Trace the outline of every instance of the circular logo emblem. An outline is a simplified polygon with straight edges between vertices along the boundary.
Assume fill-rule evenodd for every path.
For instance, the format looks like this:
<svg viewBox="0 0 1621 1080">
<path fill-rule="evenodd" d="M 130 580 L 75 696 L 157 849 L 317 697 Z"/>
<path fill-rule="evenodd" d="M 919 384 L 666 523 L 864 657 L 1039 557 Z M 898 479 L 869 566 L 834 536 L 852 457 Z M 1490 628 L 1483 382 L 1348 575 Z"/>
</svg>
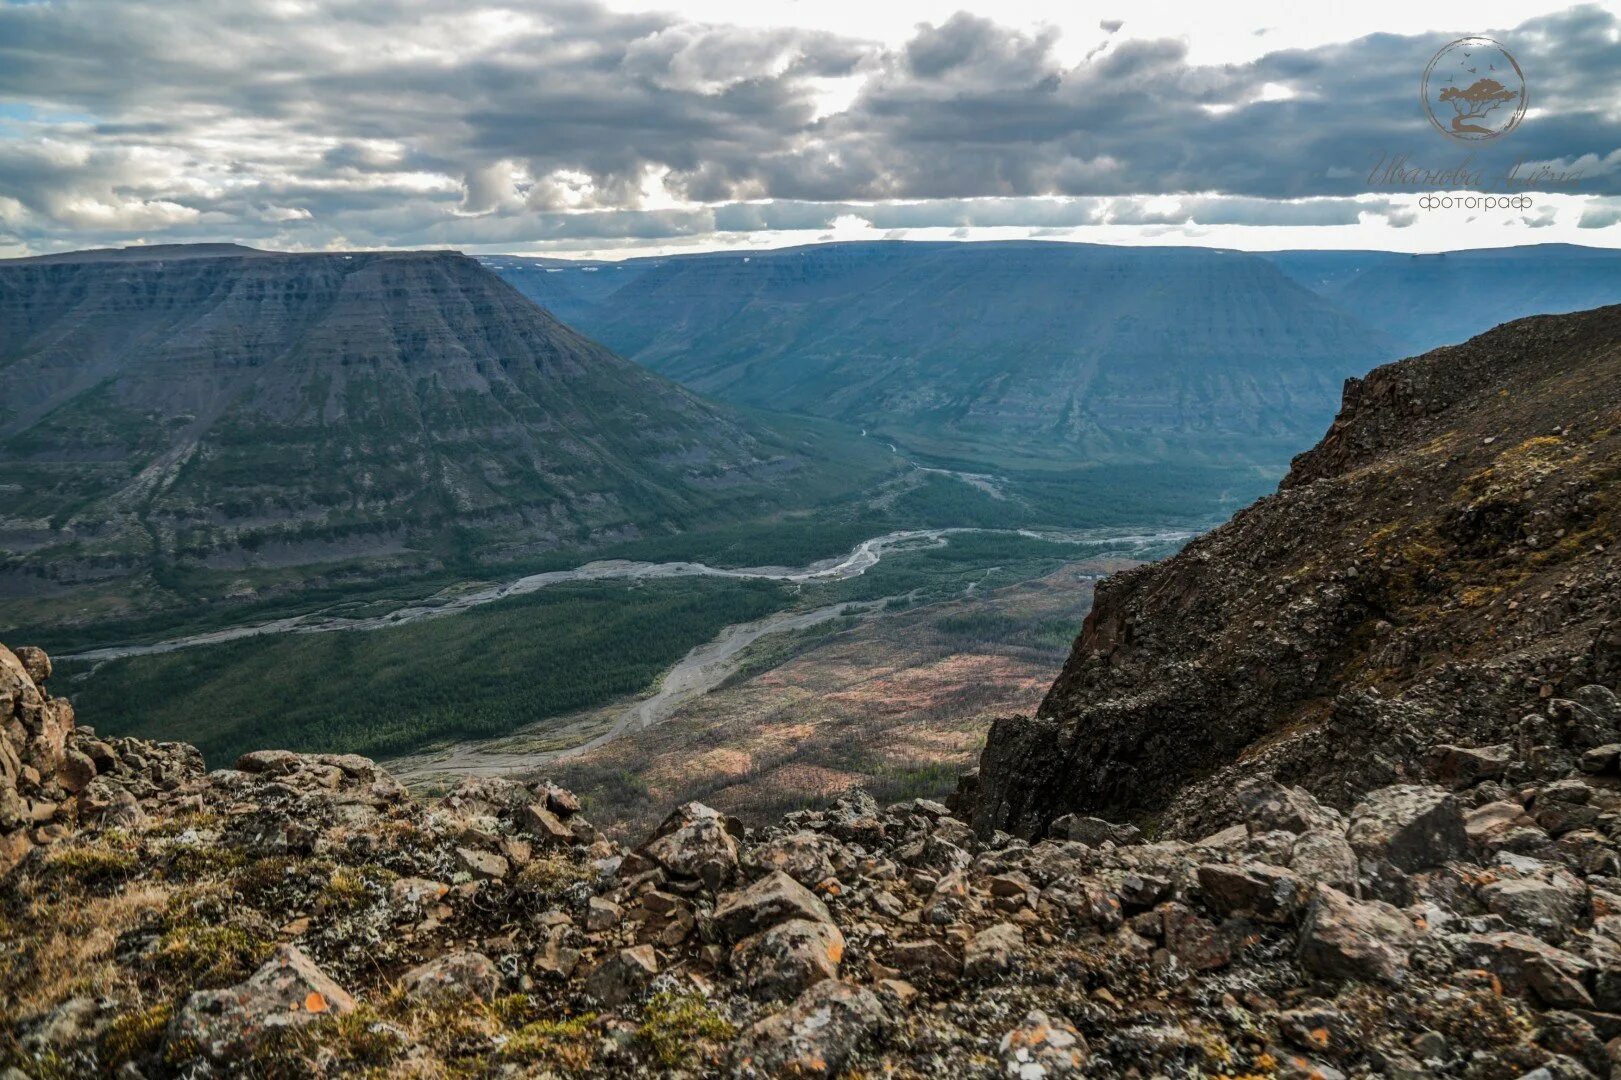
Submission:
<svg viewBox="0 0 1621 1080">
<path fill-rule="evenodd" d="M 1484 140 L 1498 137 L 1513 129 L 1522 119 L 1528 102 L 1525 80 L 1517 62 L 1498 42 L 1482 37 L 1467 37 L 1451 42 L 1435 54 L 1425 71 L 1421 89 L 1423 102 L 1431 123 L 1448 136 L 1464 140 Z"/>
</svg>

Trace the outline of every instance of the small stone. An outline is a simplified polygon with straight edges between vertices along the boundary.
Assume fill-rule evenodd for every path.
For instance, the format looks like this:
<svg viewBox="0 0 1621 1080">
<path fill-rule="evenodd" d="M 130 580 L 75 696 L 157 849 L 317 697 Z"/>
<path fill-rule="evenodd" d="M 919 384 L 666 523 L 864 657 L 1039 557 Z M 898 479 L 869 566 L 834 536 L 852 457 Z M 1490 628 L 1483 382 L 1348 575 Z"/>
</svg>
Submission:
<svg viewBox="0 0 1621 1080">
<path fill-rule="evenodd" d="M 466 847 L 457 847 L 456 852 L 457 863 L 466 871 L 476 878 L 491 880 L 503 879 L 509 871 L 509 865 L 506 859 L 499 855 Z"/>
<path fill-rule="evenodd" d="M 546 940 L 533 962 L 534 969 L 543 976 L 559 980 L 566 980 L 572 975 L 582 956 L 582 950 L 573 943 L 576 933 L 570 924 L 554 925 L 548 932 Z"/>
<path fill-rule="evenodd" d="M 494 962 L 480 952 L 460 951 L 441 956 L 412 969 L 403 976 L 401 984 L 408 996 L 419 999 L 438 997 L 468 997 L 486 1001 L 491 1000 L 499 994 L 503 977 Z"/>
<path fill-rule="evenodd" d="M 970 979 L 987 979 L 1007 973 L 1024 953 L 1024 937 L 1022 931 L 1011 923 L 1001 923 L 975 934 L 964 949 L 963 974 Z"/>
<path fill-rule="evenodd" d="M 658 963 L 652 946 L 646 944 L 620 950 L 595 968 L 586 981 L 586 992 L 607 1006 L 616 1006 L 640 996 L 648 987 L 658 972 Z"/>
<path fill-rule="evenodd" d="M 961 973 L 962 965 L 956 954 L 939 942 L 931 939 L 924 939 L 899 943 L 891 950 L 891 964 L 902 972 L 945 980 L 954 979 Z"/>
<path fill-rule="evenodd" d="M 1021 1080 L 1043 1080 L 1048 1077 L 1081 1076 L 1090 1056 L 1089 1047 L 1077 1029 L 1064 1017 L 1032 1009 L 1019 1025 L 1003 1036 L 998 1049 L 1004 1075 Z"/>
<path fill-rule="evenodd" d="M 441 900 L 449 891 L 449 885 L 423 878 L 407 877 L 397 879 L 390 884 L 389 891 L 392 900 L 403 907 L 414 911 Z"/>
<path fill-rule="evenodd" d="M 618 925 L 624 914 L 622 906 L 604 898 L 592 896 L 587 902 L 586 928 L 591 931 L 598 932 L 606 930 Z"/>
</svg>

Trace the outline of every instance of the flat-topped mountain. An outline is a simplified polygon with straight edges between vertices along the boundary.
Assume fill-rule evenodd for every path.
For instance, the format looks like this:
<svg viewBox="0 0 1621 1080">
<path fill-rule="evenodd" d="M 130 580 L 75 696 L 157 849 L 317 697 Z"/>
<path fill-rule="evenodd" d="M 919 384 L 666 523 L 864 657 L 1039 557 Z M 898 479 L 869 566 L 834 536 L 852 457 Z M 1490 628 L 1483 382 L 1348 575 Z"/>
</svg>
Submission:
<svg viewBox="0 0 1621 1080">
<path fill-rule="evenodd" d="M 1562 314 L 1621 302 L 1621 251 L 1564 244 L 1541 245 L 1419 254 L 1360 251 L 1288 251 L 1263 255 L 1285 273 L 1350 314 L 1373 323 L 1412 354 L 1463 341 L 1504 322 L 1536 314 Z"/>
<path fill-rule="evenodd" d="M 6 482 L 0 549 L 11 551 L 4 588 L 16 596 L 176 562 L 223 569 L 423 552 L 434 558 L 504 545 L 525 550 L 591 543 L 757 513 L 849 480 L 818 469 L 817 434 L 786 433 L 711 403 L 578 335 L 471 259 L 452 252 L 278 254 L 208 248 L 203 251 L 148 249 L 0 263 L 0 472 Z"/>
<path fill-rule="evenodd" d="M 1459 345 L 1381 368 L 1347 386 L 1342 413 L 1316 448 L 1298 457 L 1281 489 L 1163 563 L 1104 580 L 1072 655 L 1035 717 L 997 721 L 984 753 L 978 826 L 1041 834 L 1066 812 L 1160 817 L 1168 828 L 1194 831 L 1229 814 L 1237 781 L 1263 775 L 1298 784 L 1343 807 L 1374 786 L 1412 781 L 1447 744 L 1491 747 L 1485 757 L 1558 763 L 1595 746 L 1588 734 L 1621 719 L 1614 694 L 1621 677 L 1621 305 L 1577 314 L 1523 319 Z"/>
<path fill-rule="evenodd" d="M 1280 465 L 1329 421 L 1342 380 L 1396 354 L 1393 342 L 1252 255 L 1207 249 L 1119 247 L 1063 243 L 942 243 L 878 242 L 656 259 L 574 270 L 493 263 L 519 286 L 622 354 L 721 400 L 840 418 L 940 457 L 1076 461 L 1234 460 Z M 589 291 L 623 278 L 625 283 L 605 295 Z"/>
</svg>

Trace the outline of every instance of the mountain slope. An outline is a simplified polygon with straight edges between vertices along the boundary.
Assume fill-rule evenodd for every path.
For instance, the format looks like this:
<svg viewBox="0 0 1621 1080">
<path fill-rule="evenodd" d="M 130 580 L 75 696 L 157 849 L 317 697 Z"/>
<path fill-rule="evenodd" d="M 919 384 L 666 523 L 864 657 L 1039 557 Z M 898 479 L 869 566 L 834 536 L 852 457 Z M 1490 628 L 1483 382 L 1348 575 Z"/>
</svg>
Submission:
<svg viewBox="0 0 1621 1080">
<path fill-rule="evenodd" d="M 1106 579 L 1063 672 L 1035 716 L 997 721 L 984 751 L 977 826 L 1038 834 L 1067 811 L 1163 816 L 1171 828 L 1191 832 L 1230 819 L 1232 793 L 1239 778 L 1270 774 L 1343 805 L 1374 786 L 1411 781 L 1439 743 L 1513 744 L 1514 756 L 1557 766 L 1572 725 L 1591 712 L 1621 709 L 1611 692 L 1621 681 L 1621 306 L 1578 314 L 1521 320 L 1460 345 L 1384 367 L 1348 385 L 1341 414 L 1317 448 L 1297 458 L 1281 489 L 1166 562 Z"/>
<path fill-rule="evenodd" d="M 1264 255 L 1290 277 L 1351 314 L 1375 323 L 1411 353 L 1463 341 L 1501 323 L 1536 314 L 1561 314 L 1621 302 L 1621 252 L 1561 244 L 1412 255 L 1383 252 L 1281 252 Z"/>
<path fill-rule="evenodd" d="M 797 426 L 788 433 L 716 406 L 579 336 L 467 257 L 447 252 L 297 255 L 193 253 L 180 259 L 164 253 L 0 263 L 0 470 L 9 480 L 0 549 L 12 551 L 11 587 L 24 588 L 35 569 L 63 580 L 123 572 L 147 558 L 229 568 L 250 563 L 289 564 L 427 548 L 444 553 L 501 545 L 531 550 L 660 532 L 701 521 L 752 516 L 852 481 L 827 469 L 822 444 L 848 438 Z M 877 460 L 882 450 L 858 445 L 856 460 Z"/>
<path fill-rule="evenodd" d="M 1066 461 L 1161 461 L 1185 456 L 1279 464 L 1328 421 L 1341 381 L 1393 353 L 1390 343 L 1252 255 L 1203 249 L 1121 248 L 1061 243 L 885 243 L 827 244 L 783 251 L 645 260 L 631 266 L 632 280 L 599 302 L 572 307 L 577 325 L 623 354 L 698 390 L 734 402 L 841 418 L 942 457 Z"/>
</svg>

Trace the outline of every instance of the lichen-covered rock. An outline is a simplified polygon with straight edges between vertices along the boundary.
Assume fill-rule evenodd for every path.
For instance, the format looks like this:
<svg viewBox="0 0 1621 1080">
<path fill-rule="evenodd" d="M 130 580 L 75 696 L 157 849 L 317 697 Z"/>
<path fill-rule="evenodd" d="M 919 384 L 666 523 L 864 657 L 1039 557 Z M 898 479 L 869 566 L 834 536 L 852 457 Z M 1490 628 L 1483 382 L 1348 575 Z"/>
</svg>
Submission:
<svg viewBox="0 0 1621 1080">
<path fill-rule="evenodd" d="M 986 980 L 1007 974 L 1025 954 L 1024 936 L 1020 928 L 1010 923 L 1000 923 L 977 932 L 965 947 L 962 967 L 964 975 L 969 979 Z"/>
<path fill-rule="evenodd" d="M 789 919 L 741 941 L 732 950 L 730 966 L 741 974 L 750 993 L 765 999 L 783 999 L 795 997 L 819 981 L 837 978 L 845 950 L 845 939 L 838 927 L 829 922 Z"/>
<path fill-rule="evenodd" d="M 1299 958 L 1303 967 L 1315 974 L 1329 979 L 1353 979 L 1393 985 L 1403 982 L 1408 964 L 1407 953 L 1415 935 L 1411 923 L 1398 909 L 1379 901 L 1356 901 L 1329 887 L 1319 886 L 1308 909 L 1299 934 Z"/>
<path fill-rule="evenodd" d="M 400 982 L 407 995 L 419 998 L 464 997 L 487 1001 L 497 996 L 502 986 L 502 975 L 493 961 L 481 953 L 469 949 L 440 956 L 408 971 Z"/>
<path fill-rule="evenodd" d="M 1372 792 L 1352 811 L 1347 836 L 1352 847 L 1366 859 L 1387 862 L 1401 870 L 1412 872 L 1440 866 L 1450 860 L 1468 855 L 1468 839 L 1461 810 L 1455 797 L 1439 787 L 1396 785 Z"/>
<path fill-rule="evenodd" d="M 679 808 L 666 818 L 644 849 L 645 854 L 672 876 L 699 880 L 712 892 L 718 891 L 735 877 L 738 869 L 738 845 L 724 816 L 706 805 L 694 802 Z"/>
<path fill-rule="evenodd" d="M 619 950 L 596 967 L 587 980 L 585 989 L 590 996 L 607 1005 L 619 1005 L 644 993 L 660 969 L 653 947 L 645 944 Z"/>
<path fill-rule="evenodd" d="M 1034 1010 L 1027 1014 L 1021 1023 L 1001 1038 L 998 1049 L 1004 1075 L 1019 1080 L 1044 1080 L 1048 1078 L 1082 1076 L 1089 1058 L 1089 1046 L 1071 1022 L 1062 1017 Z"/>
<path fill-rule="evenodd" d="M 1210 907 L 1220 916 L 1243 915 L 1265 922 L 1287 923 L 1298 918 L 1309 899 L 1308 885 L 1302 878 L 1288 870 L 1259 863 L 1229 864 L 1202 864 L 1197 871 L 1199 884 Z"/>
<path fill-rule="evenodd" d="M 194 993 L 185 1001 L 167 1038 L 167 1058 L 180 1061 L 198 1057 L 223 1064 L 244 1058 L 264 1039 L 283 1029 L 299 1026 L 329 1015 L 349 1013 L 356 1007 L 352 998 L 297 948 L 286 944 L 245 982 L 227 989 Z"/>
<path fill-rule="evenodd" d="M 833 920 L 826 906 L 814 895 L 781 870 L 773 872 L 744 889 L 721 896 L 713 914 L 713 924 L 720 935 L 727 940 L 736 941 L 781 922 L 798 919 L 827 923 Z"/>
<path fill-rule="evenodd" d="M 882 1002 L 869 990 L 840 981 L 826 980 L 806 991 L 788 1008 L 755 1024 L 740 1038 L 732 1061 L 738 1074 L 747 1077 L 831 1077 L 838 1074 L 847 1060 L 862 1048 L 863 1044 L 887 1023 L 888 1015 Z"/>
</svg>

